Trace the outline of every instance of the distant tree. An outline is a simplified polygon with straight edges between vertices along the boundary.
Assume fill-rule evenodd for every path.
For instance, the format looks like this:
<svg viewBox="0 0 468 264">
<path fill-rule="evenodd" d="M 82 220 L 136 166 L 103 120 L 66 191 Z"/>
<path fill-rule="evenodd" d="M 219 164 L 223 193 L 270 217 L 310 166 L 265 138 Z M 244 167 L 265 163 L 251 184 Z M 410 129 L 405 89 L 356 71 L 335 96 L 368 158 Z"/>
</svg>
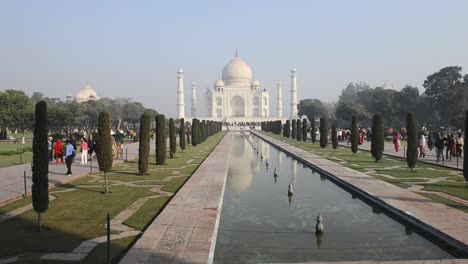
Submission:
<svg viewBox="0 0 468 264">
<path fill-rule="evenodd" d="M 292 119 L 292 139 L 295 139 L 297 135 L 297 131 L 296 133 L 297 130 L 296 119 Z"/>
<path fill-rule="evenodd" d="M 311 137 L 312 143 L 315 143 L 316 141 L 317 132 L 316 123 L 314 118 L 313 116 L 311 120 L 310 118 L 311 126 Z"/>
<path fill-rule="evenodd" d="M 296 127 L 297 125 L 296 132 L 296 137 L 297 141 L 301 141 L 302 139 L 302 134 L 301 121 L 302 120 L 298 119 L 296 121 Z"/>
<path fill-rule="evenodd" d="M 185 122 L 184 118 L 181 118 L 180 121 L 179 137 L 179 141 L 180 147 L 182 150 L 183 152 L 186 148 L 186 133 Z"/>
<path fill-rule="evenodd" d="M 105 186 L 105 193 L 108 194 L 108 183 L 107 172 L 109 172 L 112 166 L 113 159 L 112 156 L 112 140 L 110 118 L 109 113 L 105 112 L 101 112 L 99 115 L 98 124 L 98 147 L 96 153 L 98 161 L 100 171 L 104 172 Z"/>
<path fill-rule="evenodd" d="M 468 150 L 468 142 L 465 142 L 464 147 L 463 145 L 464 150 L 463 151 L 464 155 L 463 166 L 463 175 L 466 182 L 466 187 L 468 187 L 468 154 L 467 156 Z M 466 110 L 465 115 L 465 134 L 467 133 L 466 131 L 468 131 L 468 110 Z"/>
<path fill-rule="evenodd" d="M 32 201 L 34 210 L 38 213 L 38 231 L 41 231 L 42 222 L 41 218 L 41 214 L 45 212 L 48 208 L 49 200 L 49 194 L 48 190 L 49 186 L 48 179 L 48 165 L 49 161 L 48 156 L 48 146 L 47 139 L 48 135 L 47 114 L 47 104 L 43 101 L 39 101 L 35 107 L 35 120 L 34 127 L 33 150 L 32 177 L 33 184 L 32 185 Z"/>
<path fill-rule="evenodd" d="M 148 166 L 150 147 L 150 136 L 151 124 L 152 118 L 150 114 L 145 112 L 141 116 L 140 122 L 139 145 L 139 154 L 138 165 L 139 175 L 144 175 L 146 174 L 148 170 Z"/>
<path fill-rule="evenodd" d="M 416 162 L 418 158 L 418 138 L 415 118 L 414 113 L 407 113 L 407 128 L 406 126 L 407 132 L 407 142 L 406 157 L 406 161 L 408 166 L 411 170 L 412 171 L 416 164 Z"/>
<path fill-rule="evenodd" d="M 328 136 L 329 130 L 327 122 L 327 119 L 323 117 L 321 117 L 320 120 L 320 147 L 324 148 L 327 146 L 328 140 Z"/>
<path fill-rule="evenodd" d="M 175 158 L 176 154 L 177 143 L 176 140 L 176 132 L 175 123 L 173 118 L 170 118 L 169 121 L 169 131 L 170 149 L 170 156 L 171 158 Z"/>
<path fill-rule="evenodd" d="M 332 128 L 332 135 L 331 135 L 332 137 L 331 142 L 332 140 L 332 146 L 335 151 L 338 146 L 338 139 L 336 123 L 333 123 Z"/>
<path fill-rule="evenodd" d="M 327 107 L 323 102 L 318 99 L 303 99 L 305 100 L 301 100 L 298 106 L 298 114 L 299 116 L 306 115 L 309 120 L 312 120 L 313 116 L 318 116 L 326 118 L 328 116 L 328 112 Z"/>
<path fill-rule="evenodd" d="M 166 124 L 165 115 L 159 113 L 156 117 L 156 143 L 155 141 L 156 147 L 156 164 L 159 165 L 163 165 L 165 164 L 166 156 Z"/>
<path fill-rule="evenodd" d="M 287 120 L 285 123 L 285 127 L 283 131 L 283 135 L 288 138 L 290 138 L 291 134 L 291 127 L 290 120 Z"/>
<path fill-rule="evenodd" d="M 355 116 L 352 116 L 351 129 L 351 149 L 353 154 L 357 153 L 358 149 L 358 141 L 359 133 L 357 125 L 357 121 Z"/>
<path fill-rule="evenodd" d="M 307 119 L 303 119 L 302 130 L 302 138 L 305 143 L 307 139 Z"/>
<path fill-rule="evenodd" d="M 450 66 L 441 69 L 439 71 L 428 76 L 423 85 L 425 89 L 425 94 L 430 98 L 432 103 L 435 107 L 435 109 L 440 115 L 441 119 L 445 124 L 445 126 L 451 125 L 462 126 L 463 122 L 463 114 L 459 109 L 465 109 L 465 104 L 464 99 L 466 95 L 466 91 L 468 90 L 468 77 L 461 74 L 462 67 L 456 66 Z"/>
<path fill-rule="evenodd" d="M 382 116 L 379 114 L 374 114 L 373 118 L 371 134 L 371 153 L 374 158 L 376 162 L 383 158 L 384 143 L 384 130 Z"/>
</svg>

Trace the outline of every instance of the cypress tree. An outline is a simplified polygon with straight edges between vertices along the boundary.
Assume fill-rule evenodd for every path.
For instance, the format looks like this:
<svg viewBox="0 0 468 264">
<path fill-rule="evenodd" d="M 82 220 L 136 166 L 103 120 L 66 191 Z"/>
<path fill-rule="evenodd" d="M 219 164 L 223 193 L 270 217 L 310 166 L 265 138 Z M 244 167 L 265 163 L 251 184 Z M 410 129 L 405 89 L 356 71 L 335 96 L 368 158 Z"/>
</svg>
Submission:
<svg viewBox="0 0 468 264">
<path fill-rule="evenodd" d="M 353 154 L 357 153 L 358 149 L 358 132 L 357 121 L 355 116 L 352 116 L 351 129 L 351 149 Z"/>
<path fill-rule="evenodd" d="M 110 118 L 109 113 L 105 112 L 100 112 L 98 120 L 98 146 L 96 154 L 97 156 L 99 168 L 100 171 L 104 172 L 105 186 L 105 193 L 108 194 L 108 185 L 107 172 L 109 172 L 112 166 L 113 159 L 112 156 L 112 140 Z"/>
<path fill-rule="evenodd" d="M 176 132 L 175 123 L 173 118 L 170 118 L 169 121 L 169 131 L 170 149 L 170 158 L 175 158 L 176 154 L 177 143 L 176 140 Z"/>
<path fill-rule="evenodd" d="M 320 119 L 320 147 L 324 148 L 327 146 L 328 140 L 328 136 L 329 130 L 326 118 L 322 117 Z"/>
<path fill-rule="evenodd" d="M 305 143 L 307 140 L 307 119 L 303 119 L 302 130 L 302 138 Z"/>
<path fill-rule="evenodd" d="M 416 164 L 416 162 L 418 158 L 418 138 L 417 134 L 416 123 L 414 113 L 407 113 L 407 142 L 406 157 L 406 161 L 408 166 L 411 170 L 412 171 Z"/>
<path fill-rule="evenodd" d="M 290 138 L 291 134 L 291 127 L 290 120 L 287 120 L 285 124 L 285 126 L 284 133 L 285 137 Z"/>
<path fill-rule="evenodd" d="M 38 213 L 38 230 L 40 232 L 42 224 L 41 215 L 48 209 L 49 197 L 48 168 L 49 161 L 48 156 L 48 144 L 47 140 L 48 134 L 47 105 L 45 101 L 41 101 L 36 104 L 35 109 L 34 137 L 33 140 L 33 154 L 32 177 L 33 184 L 32 185 L 32 201 L 34 210 Z"/>
<path fill-rule="evenodd" d="M 316 138 L 317 134 L 316 136 L 317 132 L 316 134 L 317 131 L 315 123 L 315 119 L 316 118 L 312 117 L 311 124 L 311 137 L 312 143 L 315 143 L 316 142 Z"/>
<path fill-rule="evenodd" d="M 297 129 L 296 130 L 296 137 L 297 141 L 301 141 L 302 139 L 302 130 L 301 126 L 302 124 L 300 119 L 297 119 L 296 122 Z"/>
<path fill-rule="evenodd" d="M 185 133 L 186 133 L 187 140 L 187 144 L 190 145 L 191 143 L 191 131 L 190 134 L 187 130 Z"/>
<path fill-rule="evenodd" d="M 293 119 L 292 122 L 292 131 L 291 135 L 292 139 L 295 139 L 297 134 L 296 129 L 297 131 L 296 119 Z"/>
<path fill-rule="evenodd" d="M 155 141 L 156 147 L 156 164 L 159 165 L 163 165 L 165 164 L 166 156 L 166 130 L 165 115 L 159 113 L 156 117 L 156 143 Z"/>
<path fill-rule="evenodd" d="M 198 144 L 198 129 L 199 131 L 198 126 L 198 122 L 197 124 L 198 119 L 194 118 L 192 121 L 192 146 L 197 146 Z"/>
<path fill-rule="evenodd" d="M 332 140 L 332 146 L 335 151 L 338 146 L 338 142 L 337 131 L 336 123 L 333 123 L 332 128 L 332 132 L 331 136 L 332 136 L 331 142 Z"/>
<path fill-rule="evenodd" d="M 148 169 L 148 163 L 150 148 L 150 141 L 151 119 L 151 115 L 148 113 L 144 113 L 141 115 L 140 122 L 139 145 L 139 154 L 138 165 L 139 175 L 143 175 L 147 173 Z"/>
<path fill-rule="evenodd" d="M 179 139 L 180 148 L 182 149 L 182 151 L 186 149 L 186 138 L 185 123 L 184 118 L 181 118 L 180 121 Z"/>
<path fill-rule="evenodd" d="M 463 148 L 464 148 L 463 153 L 463 175 L 465 179 L 466 183 L 466 187 L 468 187 L 468 147 L 468 142 L 466 142 L 466 136 L 468 129 L 468 110 L 466 110 L 465 117 L 465 142 Z"/>
<path fill-rule="evenodd" d="M 373 118 L 371 136 L 371 153 L 374 158 L 376 162 L 383 158 L 384 143 L 384 130 L 382 116 L 379 114 L 374 114 Z"/>
</svg>

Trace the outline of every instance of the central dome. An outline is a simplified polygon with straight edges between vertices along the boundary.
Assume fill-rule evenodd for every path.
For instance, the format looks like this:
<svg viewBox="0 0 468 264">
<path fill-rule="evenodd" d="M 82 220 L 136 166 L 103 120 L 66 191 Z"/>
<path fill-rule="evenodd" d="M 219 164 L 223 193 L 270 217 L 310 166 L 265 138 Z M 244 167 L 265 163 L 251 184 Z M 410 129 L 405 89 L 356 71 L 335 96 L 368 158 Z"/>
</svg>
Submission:
<svg viewBox="0 0 468 264">
<path fill-rule="evenodd" d="M 236 56 L 236 57 L 229 62 L 224 68 L 222 74 L 222 78 L 224 81 L 226 86 L 245 87 L 249 87 L 252 77 L 252 72 L 250 66 L 243 61 L 243 60 Z"/>
</svg>

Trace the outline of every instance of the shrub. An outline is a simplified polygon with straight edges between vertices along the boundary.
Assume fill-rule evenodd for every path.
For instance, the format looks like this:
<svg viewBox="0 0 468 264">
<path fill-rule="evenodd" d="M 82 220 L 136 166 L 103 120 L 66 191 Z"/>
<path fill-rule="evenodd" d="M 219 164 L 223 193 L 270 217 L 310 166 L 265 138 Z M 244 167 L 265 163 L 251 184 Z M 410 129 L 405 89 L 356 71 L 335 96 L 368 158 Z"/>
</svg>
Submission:
<svg viewBox="0 0 468 264">
<path fill-rule="evenodd" d="M 140 120 L 139 149 L 139 154 L 138 165 L 139 175 L 143 175 L 147 173 L 148 169 L 148 164 L 150 148 L 150 139 L 151 119 L 152 119 L 151 115 L 147 113 L 143 113 L 141 116 Z"/>
<path fill-rule="evenodd" d="M 315 123 L 315 119 L 316 118 L 312 117 L 311 124 L 311 137 L 312 143 L 315 143 L 316 142 L 317 130 Z"/>
<path fill-rule="evenodd" d="M 327 122 L 326 118 L 322 118 L 324 117 L 320 118 L 320 147 L 324 148 L 327 146 L 328 140 L 328 135 L 329 131 Z"/>
<path fill-rule="evenodd" d="M 415 118 L 414 113 L 407 113 L 407 142 L 406 157 L 406 161 L 408 166 L 411 170 L 412 171 L 416 164 L 416 162 L 418 158 L 418 138 Z"/>
<path fill-rule="evenodd" d="M 332 128 L 332 132 L 331 136 L 332 146 L 335 151 L 338 146 L 338 141 L 337 132 L 336 123 L 333 123 Z"/>
<path fill-rule="evenodd" d="M 307 139 L 307 119 L 303 119 L 302 130 L 302 139 L 305 143 Z"/>
<path fill-rule="evenodd" d="M 47 106 L 45 101 L 41 101 L 36 104 L 35 109 L 34 137 L 33 140 L 33 154 L 32 177 L 33 184 L 32 185 L 32 201 L 34 210 L 38 213 L 38 229 L 40 232 L 42 223 L 41 218 L 41 214 L 45 212 L 48 208 L 49 200 L 49 194 L 48 190 L 49 186 L 48 177 L 48 165 L 49 161 L 48 148 L 48 141 L 47 143 L 48 133 Z"/>
<path fill-rule="evenodd" d="M 198 135 L 199 131 L 198 124 L 198 119 L 194 118 L 192 122 L 192 146 L 197 146 L 198 144 Z"/>
<path fill-rule="evenodd" d="M 180 147 L 182 150 L 182 151 L 186 149 L 186 134 L 185 123 L 184 118 L 181 118 L 180 121 L 179 137 L 179 141 Z"/>
<path fill-rule="evenodd" d="M 166 156 L 166 126 L 165 117 L 163 114 L 159 114 L 157 115 L 156 116 L 156 143 L 155 141 L 156 147 L 156 164 L 159 165 L 163 165 L 165 164 Z"/>
<path fill-rule="evenodd" d="M 355 116 L 352 116 L 351 129 L 351 149 L 353 154 L 357 153 L 358 149 L 358 139 L 359 133 L 357 125 L 357 121 Z"/>
<path fill-rule="evenodd" d="M 295 139 L 297 135 L 296 129 L 297 131 L 296 119 L 293 119 L 292 122 L 292 134 L 291 132 L 292 139 Z"/>
<path fill-rule="evenodd" d="M 100 112 L 98 120 L 98 147 L 96 153 L 98 161 L 99 169 L 100 171 L 104 172 L 105 184 L 105 193 L 108 194 L 108 189 L 107 172 L 109 172 L 112 166 L 113 159 L 112 158 L 112 148 L 111 129 L 109 113 L 105 112 Z"/>
<path fill-rule="evenodd" d="M 291 127 L 290 120 L 288 120 L 285 122 L 285 126 L 283 130 L 283 136 L 288 137 L 286 138 L 290 138 L 291 134 Z"/>
<path fill-rule="evenodd" d="M 301 141 L 302 139 L 302 131 L 301 126 L 302 124 L 300 119 L 297 119 L 296 122 L 296 127 L 297 125 L 296 132 L 296 137 L 297 141 Z"/>
<path fill-rule="evenodd" d="M 169 121 L 169 131 L 170 149 L 170 156 L 171 158 L 175 158 L 176 154 L 177 143 L 176 142 L 176 132 L 175 123 L 173 118 L 170 118 Z"/>
<path fill-rule="evenodd" d="M 382 118 L 380 114 L 374 114 L 373 118 L 371 134 L 371 153 L 374 158 L 376 162 L 383 158 L 384 143 L 384 131 L 383 122 Z"/>
</svg>

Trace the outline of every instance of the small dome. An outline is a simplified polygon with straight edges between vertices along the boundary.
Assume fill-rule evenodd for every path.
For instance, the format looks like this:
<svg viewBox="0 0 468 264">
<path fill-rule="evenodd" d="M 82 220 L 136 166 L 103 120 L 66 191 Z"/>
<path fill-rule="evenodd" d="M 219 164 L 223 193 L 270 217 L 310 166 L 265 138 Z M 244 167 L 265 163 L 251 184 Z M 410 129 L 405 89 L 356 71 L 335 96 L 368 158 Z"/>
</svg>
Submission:
<svg viewBox="0 0 468 264">
<path fill-rule="evenodd" d="M 386 80 L 382 86 L 382 89 L 385 90 L 392 90 L 393 88 L 391 85 L 387 84 Z"/>
<path fill-rule="evenodd" d="M 244 61 L 237 56 L 229 62 L 224 68 L 222 74 L 222 78 L 225 82 L 226 86 L 233 86 L 242 87 L 249 86 L 252 78 L 252 71 L 249 65 L 244 62 Z"/>
<path fill-rule="evenodd" d="M 217 80 L 214 85 L 216 87 L 224 87 L 225 84 L 224 84 L 223 80 Z"/>
<path fill-rule="evenodd" d="M 93 88 L 88 84 L 78 92 L 75 96 L 75 100 L 79 103 L 91 100 L 98 100 L 99 98 Z"/>
<path fill-rule="evenodd" d="M 253 87 L 257 87 L 260 86 L 260 82 L 257 80 L 253 80 L 251 83 L 252 88 Z"/>
</svg>

